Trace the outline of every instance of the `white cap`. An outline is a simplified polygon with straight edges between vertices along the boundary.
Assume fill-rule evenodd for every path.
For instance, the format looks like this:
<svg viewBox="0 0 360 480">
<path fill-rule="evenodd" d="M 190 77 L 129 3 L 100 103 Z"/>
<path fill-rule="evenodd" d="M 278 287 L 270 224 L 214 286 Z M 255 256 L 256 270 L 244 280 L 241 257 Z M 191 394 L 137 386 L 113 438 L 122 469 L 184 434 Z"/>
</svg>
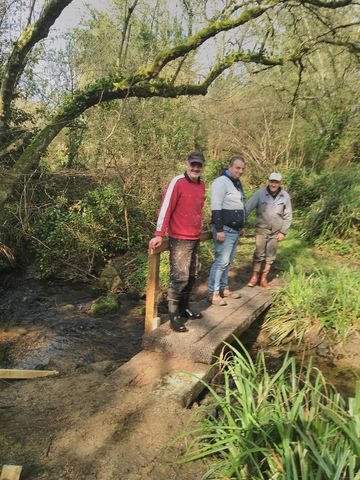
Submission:
<svg viewBox="0 0 360 480">
<path fill-rule="evenodd" d="M 281 182 L 282 178 L 281 174 L 274 172 L 272 173 L 271 173 L 268 179 L 269 181 L 273 180 L 274 181 Z"/>
</svg>

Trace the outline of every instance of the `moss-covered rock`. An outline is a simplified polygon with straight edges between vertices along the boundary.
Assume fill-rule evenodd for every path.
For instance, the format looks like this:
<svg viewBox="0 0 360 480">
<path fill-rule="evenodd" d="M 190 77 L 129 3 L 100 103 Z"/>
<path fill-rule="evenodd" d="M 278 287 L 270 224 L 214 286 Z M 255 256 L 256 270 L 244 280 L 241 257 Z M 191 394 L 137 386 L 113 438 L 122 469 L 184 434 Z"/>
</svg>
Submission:
<svg viewBox="0 0 360 480">
<path fill-rule="evenodd" d="M 99 281 L 99 285 L 100 289 L 114 293 L 118 292 L 122 284 L 122 281 L 120 277 L 118 269 L 114 266 L 108 263 L 102 271 L 100 275 Z"/>
<path fill-rule="evenodd" d="M 115 311 L 119 306 L 119 302 L 116 296 L 112 294 L 107 294 L 109 295 L 99 297 L 98 299 L 93 302 L 90 308 L 90 312 L 95 315 L 101 315 Z"/>
</svg>

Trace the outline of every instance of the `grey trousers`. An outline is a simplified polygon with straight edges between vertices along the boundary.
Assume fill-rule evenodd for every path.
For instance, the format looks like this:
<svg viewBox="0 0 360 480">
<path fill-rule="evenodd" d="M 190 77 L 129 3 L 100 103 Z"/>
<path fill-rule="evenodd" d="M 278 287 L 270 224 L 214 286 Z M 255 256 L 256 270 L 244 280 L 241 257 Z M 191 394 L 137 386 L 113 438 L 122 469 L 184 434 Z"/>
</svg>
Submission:
<svg viewBox="0 0 360 480">
<path fill-rule="evenodd" d="M 171 238 L 169 238 L 170 260 L 170 281 L 168 291 L 168 301 L 177 303 L 185 296 L 190 295 L 193 286 L 197 275 L 198 256 L 200 240 L 182 240 Z"/>
<path fill-rule="evenodd" d="M 272 264 L 276 259 L 277 245 L 278 242 L 276 238 L 278 231 L 274 232 L 269 229 L 264 229 L 256 228 L 256 247 L 254 253 L 253 258 L 256 263 L 264 262 L 268 264 Z"/>
</svg>

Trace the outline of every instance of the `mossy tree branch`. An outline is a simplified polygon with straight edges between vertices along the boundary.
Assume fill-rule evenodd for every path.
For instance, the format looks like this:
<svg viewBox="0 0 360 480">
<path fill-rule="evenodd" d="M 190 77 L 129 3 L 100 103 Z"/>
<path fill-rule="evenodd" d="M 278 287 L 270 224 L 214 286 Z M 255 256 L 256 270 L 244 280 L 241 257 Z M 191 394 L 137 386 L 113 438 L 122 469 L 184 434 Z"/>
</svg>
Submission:
<svg viewBox="0 0 360 480">
<path fill-rule="evenodd" d="M 182 43 L 174 47 L 161 52 L 157 55 L 152 64 L 147 68 L 138 70 L 134 75 L 133 79 L 133 83 L 151 79 L 159 75 L 163 68 L 172 61 L 182 57 L 192 51 L 196 50 L 209 39 L 214 37 L 221 32 L 225 32 L 234 29 L 247 23 L 261 16 L 270 9 L 277 5 L 282 4 L 282 0 L 270 0 L 258 5 L 254 6 L 245 10 L 235 19 L 228 18 L 215 21 L 210 25 L 202 29 Z"/>
<path fill-rule="evenodd" d="M 49 119 L 46 126 L 36 133 L 30 145 L 26 147 L 7 175 L 0 179 L 0 203 L 6 200 L 19 178 L 35 169 L 50 143 L 64 127 L 89 108 L 105 101 L 135 97 L 140 98 L 159 97 L 172 98 L 184 95 L 205 95 L 209 87 L 222 72 L 238 62 L 259 64 L 270 68 L 276 65 L 281 65 L 287 61 L 298 63 L 309 48 L 291 55 L 275 58 L 265 57 L 263 45 L 260 52 L 237 51 L 224 58 L 213 67 L 207 76 L 201 83 L 176 85 L 171 80 L 159 77 L 164 67 L 174 60 L 183 58 L 190 52 L 196 51 L 201 45 L 221 32 L 229 31 L 267 14 L 269 10 L 278 7 L 282 9 L 289 5 L 312 5 L 316 8 L 339 8 L 352 4 L 354 0 L 300 0 L 292 2 L 281 0 L 266 0 L 249 6 L 247 2 L 235 2 L 230 15 L 219 17 L 180 44 L 164 50 L 158 54 L 150 65 L 142 68 L 129 77 L 112 77 L 101 79 L 84 89 L 77 92 L 67 100 L 59 111 Z M 49 29 L 64 8 L 69 4 L 72 0 L 49 0 L 45 9 L 38 21 L 28 27 L 15 45 L 12 54 L 6 67 L 0 93 L 0 127 L 7 128 L 11 103 L 17 83 L 26 65 L 27 55 L 37 42 L 48 35 Z"/>
<path fill-rule="evenodd" d="M 46 4 L 38 20 L 26 27 L 18 40 L 14 43 L 13 48 L 3 72 L 0 91 L 0 133 L 3 133 L 8 127 L 11 103 L 14 97 L 14 92 L 20 78 L 26 66 L 28 54 L 39 41 L 47 37 L 49 32 L 50 28 L 54 23 L 66 6 L 70 4 L 72 0 L 49 0 Z"/>
<path fill-rule="evenodd" d="M 262 64 L 268 66 L 282 65 L 287 61 L 293 61 L 298 57 L 291 56 L 272 58 L 267 57 L 261 53 L 255 53 L 239 51 L 229 55 L 215 65 L 203 81 L 197 84 L 188 84 L 174 85 L 171 80 L 167 80 L 160 78 L 132 84 L 132 78 L 113 78 L 99 80 L 84 90 L 75 93 L 73 97 L 65 103 L 63 107 L 52 117 L 48 123 L 34 138 L 31 144 L 23 153 L 8 173 L 5 178 L 0 179 L 0 204 L 5 201 L 20 177 L 32 171 L 38 166 L 41 156 L 45 153 L 48 146 L 61 130 L 86 110 L 103 102 L 118 99 L 122 99 L 134 97 L 139 98 L 149 98 L 153 97 L 172 98 L 187 95 L 206 95 L 208 89 L 218 76 L 237 62 Z"/>
</svg>

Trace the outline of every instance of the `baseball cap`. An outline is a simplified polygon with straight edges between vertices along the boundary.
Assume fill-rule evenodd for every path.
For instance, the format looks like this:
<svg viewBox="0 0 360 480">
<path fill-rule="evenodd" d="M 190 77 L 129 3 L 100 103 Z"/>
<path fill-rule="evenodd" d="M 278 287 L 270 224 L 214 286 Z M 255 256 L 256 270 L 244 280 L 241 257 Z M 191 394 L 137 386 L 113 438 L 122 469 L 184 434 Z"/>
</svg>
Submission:
<svg viewBox="0 0 360 480">
<path fill-rule="evenodd" d="M 271 180 L 281 182 L 282 178 L 281 174 L 274 172 L 272 173 L 271 173 L 268 179 L 270 182 Z"/>
<path fill-rule="evenodd" d="M 196 151 L 194 151 L 188 155 L 187 161 L 190 163 L 199 163 L 204 164 L 205 162 L 205 158 L 202 152 Z"/>
</svg>

